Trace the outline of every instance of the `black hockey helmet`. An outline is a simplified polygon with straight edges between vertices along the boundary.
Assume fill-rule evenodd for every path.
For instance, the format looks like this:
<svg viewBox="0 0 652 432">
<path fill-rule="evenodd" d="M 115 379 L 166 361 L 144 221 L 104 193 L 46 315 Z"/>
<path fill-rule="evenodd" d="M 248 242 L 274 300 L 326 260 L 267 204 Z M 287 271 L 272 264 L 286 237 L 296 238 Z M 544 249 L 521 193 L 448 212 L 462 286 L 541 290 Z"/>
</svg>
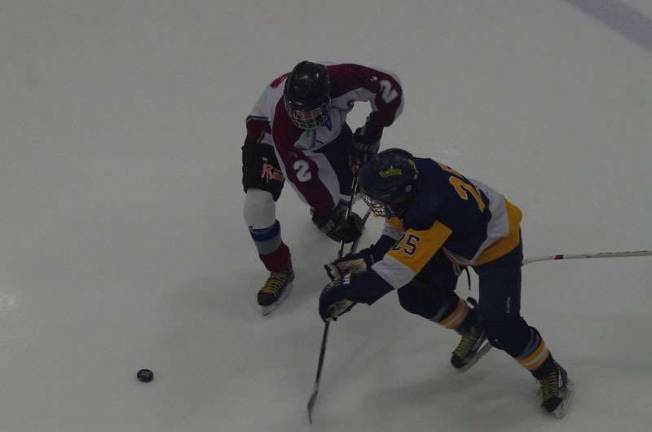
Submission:
<svg viewBox="0 0 652 432">
<path fill-rule="evenodd" d="M 286 109 L 290 118 L 297 127 L 306 130 L 310 130 L 326 123 L 328 119 L 328 111 L 330 103 L 330 80 L 326 66 L 321 64 L 307 61 L 302 61 L 293 68 L 286 80 L 284 90 L 284 99 Z"/>
<path fill-rule="evenodd" d="M 390 217 L 400 214 L 405 208 L 415 190 L 418 173 L 413 157 L 409 152 L 401 149 L 393 148 L 380 152 L 362 167 L 359 173 L 359 186 L 364 200 L 376 216 Z"/>
</svg>

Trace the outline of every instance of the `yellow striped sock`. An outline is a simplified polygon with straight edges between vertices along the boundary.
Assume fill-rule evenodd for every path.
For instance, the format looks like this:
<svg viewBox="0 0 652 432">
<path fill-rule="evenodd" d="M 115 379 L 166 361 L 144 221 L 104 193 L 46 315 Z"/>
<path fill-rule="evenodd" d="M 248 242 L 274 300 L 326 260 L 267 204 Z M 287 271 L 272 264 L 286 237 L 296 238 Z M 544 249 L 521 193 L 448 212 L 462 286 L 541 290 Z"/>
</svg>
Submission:
<svg viewBox="0 0 652 432">
<path fill-rule="evenodd" d="M 457 330 L 467 317 L 469 313 L 469 309 L 465 301 L 461 299 L 458 299 L 458 303 L 454 310 L 441 320 L 440 319 L 439 324 L 449 329 L 453 330 Z"/>
<path fill-rule="evenodd" d="M 522 366 L 531 371 L 538 369 L 548 358 L 550 356 L 550 352 L 546 346 L 544 340 L 540 339 L 539 343 L 535 349 L 531 352 L 522 356 L 518 357 L 517 360 Z"/>
</svg>

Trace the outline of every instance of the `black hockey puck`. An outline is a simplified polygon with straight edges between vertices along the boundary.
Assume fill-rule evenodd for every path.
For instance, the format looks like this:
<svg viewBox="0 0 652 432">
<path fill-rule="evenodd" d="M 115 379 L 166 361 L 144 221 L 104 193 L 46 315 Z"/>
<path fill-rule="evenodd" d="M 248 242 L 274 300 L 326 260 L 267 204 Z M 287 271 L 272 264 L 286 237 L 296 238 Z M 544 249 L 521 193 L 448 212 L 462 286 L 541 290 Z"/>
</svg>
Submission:
<svg viewBox="0 0 652 432">
<path fill-rule="evenodd" d="M 154 375 L 152 371 L 148 369 L 142 369 L 137 372 L 137 379 L 141 382 L 147 383 L 152 381 L 154 377 Z"/>
</svg>

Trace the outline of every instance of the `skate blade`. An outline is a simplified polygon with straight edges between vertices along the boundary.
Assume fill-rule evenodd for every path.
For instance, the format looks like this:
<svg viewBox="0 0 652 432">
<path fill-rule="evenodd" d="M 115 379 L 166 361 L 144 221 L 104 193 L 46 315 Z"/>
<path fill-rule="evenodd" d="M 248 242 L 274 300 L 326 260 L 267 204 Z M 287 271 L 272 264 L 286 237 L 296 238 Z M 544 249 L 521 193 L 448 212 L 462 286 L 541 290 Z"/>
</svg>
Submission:
<svg viewBox="0 0 652 432">
<path fill-rule="evenodd" d="M 478 350 L 474 356 L 469 359 L 469 360 L 463 367 L 456 369 L 459 373 L 463 373 L 467 371 L 481 358 L 485 355 L 491 350 L 492 346 L 489 342 L 485 342 L 483 346 Z"/>
<path fill-rule="evenodd" d="M 268 306 L 261 306 L 261 312 L 263 316 L 269 315 L 279 307 L 285 300 L 288 296 L 293 287 L 293 283 L 291 281 L 286 288 L 277 301 Z"/>
<path fill-rule="evenodd" d="M 570 379 L 567 381 L 566 390 L 562 401 L 559 405 L 552 413 L 555 417 L 559 419 L 564 417 L 567 413 L 570 408 L 571 402 L 574 395 L 574 383 Z"/>
</svg>

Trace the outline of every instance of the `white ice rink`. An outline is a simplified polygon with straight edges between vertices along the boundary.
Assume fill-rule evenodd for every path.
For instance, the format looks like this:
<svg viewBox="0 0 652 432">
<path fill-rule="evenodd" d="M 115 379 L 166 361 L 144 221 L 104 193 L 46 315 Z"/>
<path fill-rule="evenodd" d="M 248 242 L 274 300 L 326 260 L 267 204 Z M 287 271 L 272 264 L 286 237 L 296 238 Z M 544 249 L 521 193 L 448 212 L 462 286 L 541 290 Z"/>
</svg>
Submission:
<svg viewBox="0 0 652 432">
<path fill-rule="evenodd" d="M 245 117 L 265 84 L 304 58 L 352 61 L 393 69 L 403 80 L 406 102 L 403 116 L 385 133 L 383 146 L 402 146 L 416 154 L 438 158 L 505 193 L 524 210 L 525 255 L 652 248 L 652 3 L 648 0 L 267 0 L 2 0 L 0 10 L 0 432 L 332 432 L 535 431 L 646 432 L 652 430 L 652 258 L 537 263 L 524 268 L 523 311 L 576 382 L 577 392 L 572 411 L 561 421 L 543 414 L 535 397 L 536 382 L 506 354 L 494 350 L 464 376 L 454 372 L 447 362 L 457 336 L 401 309 L 393 292 L 371 307 L 359 306 L 332 326 L 314 425 L 307 424 L 305 405 L 312 388 L 322 327 L 317 311 L 317 296 L 327 279 L 320 266 L 336 255 L 337 246 L 312 227 L 307 210 L 288 186 L 279 202 L 284 237 L 292 249 L 297 275 L 294 292 L 274 315 L 262 319 L 255 302 L 256 290 L 265 277 L 241 215 L 240 154 Z M 145 367 L 156 371 L 154 383 L 137 383 L 134 372 Z M 372 221 L 362 243 L 374 242 L 381 222 Z M 365 109 L 350 117 L 354 128 L 364 119 Z"/>
</svg>

